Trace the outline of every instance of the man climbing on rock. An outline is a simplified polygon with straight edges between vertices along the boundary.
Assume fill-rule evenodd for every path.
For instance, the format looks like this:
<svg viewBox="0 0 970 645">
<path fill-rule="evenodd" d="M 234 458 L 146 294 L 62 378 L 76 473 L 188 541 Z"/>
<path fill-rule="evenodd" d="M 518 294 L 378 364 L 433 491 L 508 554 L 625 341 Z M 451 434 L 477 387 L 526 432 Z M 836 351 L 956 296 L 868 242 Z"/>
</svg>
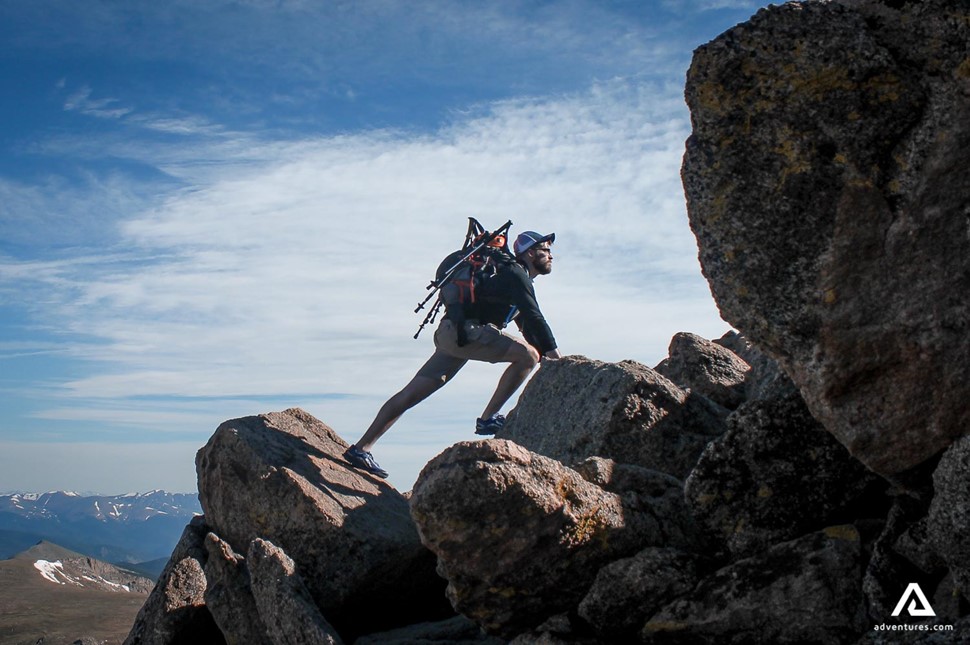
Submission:
<svg viewBox="0 0 970 645">
<path fill-rule="evenodd" d="M 434 335 L 435 352 L 404 388 L 388 399 L 362 437 L 344 453 L 344 458 L 355 467 L 383 478 L 389 474 L 378 465 L 370 451 L 379 438 L 409 409 L 424 400 L 452 379 L 468 360 L 509 364 L 476 424 L 476 435 L 492 435 L 504 426 L 505 418 L 498 412 L 525 381 L 542 358 L 556 359 L 561 357 L 555 339 L 536 301 L 533 278 L 551 273 L 553 259 L 551 248 L 556 234 L 542 235 L 528 230 L 520 234 L 513 244 L 515 258 L 500 266 L 496 274 L 482 283 L 473 301 L 457 306 L 447 306 L 445 315 Z M 504 331 L 506 324 L 514 319 L 525 340 Z"/>
</svg>

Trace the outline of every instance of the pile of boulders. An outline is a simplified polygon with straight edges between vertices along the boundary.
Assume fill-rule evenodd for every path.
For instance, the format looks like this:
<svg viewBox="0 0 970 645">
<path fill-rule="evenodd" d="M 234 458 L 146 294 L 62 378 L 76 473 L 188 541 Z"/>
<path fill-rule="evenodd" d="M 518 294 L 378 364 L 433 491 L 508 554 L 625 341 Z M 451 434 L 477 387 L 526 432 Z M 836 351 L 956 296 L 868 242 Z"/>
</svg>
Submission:
<svg viewBox="0 0 970 645">
<path fill-rule="evenodd" d="M 437 456 L 424 469 L 408 499 L 381 480 L 352 469 L 340 457 L 347 444 L 326 425 L 299 409 L 228 421 L 219 428 L 197 458 L 204 515 L 190 525 L 132 631 L 128 643 L 172 643 L 191 633 L 230 643 L 583 642 L 856 642 L 875 624 L 901 621 L 891 613 L 908 583 L 919 582 L 936 613 L 924 623 L 966 625 L 970 438 L 956 443 L 932 470 L 910 476 L 907 487 L 869 472 L 811 416 L 795 388 L 773 362 L 733 332 L 713 342 L 685 332 L 673 338 L 669 357 L 654 369 L 629 361 L 611 364 L 573 356 L 545 364 L 528 385 L 500 438 L 459 443 Z M 723 393 L 717 403 L 699 391 Z"/>
</svg>

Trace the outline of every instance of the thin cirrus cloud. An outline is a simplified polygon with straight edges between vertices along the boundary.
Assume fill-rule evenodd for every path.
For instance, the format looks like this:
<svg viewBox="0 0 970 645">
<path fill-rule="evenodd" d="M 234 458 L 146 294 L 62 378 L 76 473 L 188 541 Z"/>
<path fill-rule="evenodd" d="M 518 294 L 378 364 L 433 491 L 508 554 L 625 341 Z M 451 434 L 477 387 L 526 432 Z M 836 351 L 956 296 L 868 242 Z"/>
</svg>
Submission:
<svg viewBox="0 0 970 645">
<path fill-rule="evenodd" d="M 117 106 L 118 100 L 110 98 L 96 99 L 91 97 L 92 91 L 90 87 L 84 86 L 65 99 L 64 109 L 68 111 L 78 111 L 89 116 L 100 118 L 115 119 L 123 117 L 131 112 L 132 108 Z"/>
</svg>

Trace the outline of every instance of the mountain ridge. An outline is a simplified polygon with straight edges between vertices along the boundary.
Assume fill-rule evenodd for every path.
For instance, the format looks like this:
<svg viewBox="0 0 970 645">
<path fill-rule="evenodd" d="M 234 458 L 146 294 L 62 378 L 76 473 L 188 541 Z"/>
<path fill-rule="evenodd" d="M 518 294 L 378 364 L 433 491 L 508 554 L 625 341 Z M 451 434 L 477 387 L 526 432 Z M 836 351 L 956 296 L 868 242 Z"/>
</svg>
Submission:
<svg viewBox="0 0 970 645">
<path fill-rule="evenodd" d="M 26 517 L 41 517 L 69 513 L 73 516 L 86 516 L 101 520 L 126 522 L 134 519 L 143 520 L 156 515 L 184 515 L 187 509 L 193 513 L 198 510 L 197 495 L 193 493 L 169 493 L 159 488 L 145 493 L 128 493 L 120 495 L 84 495 L 71 491 L 52 491 L 41 493 L 26 492 L 0 495 L 0 512 L 9 512 Z"/>
<path fill-rule="evenodd" d="M 0 495 L 0 558 L 8 558 L 41 538 L 101 560 L 128 565 L 157 560 L 167 556 L 178 539 L 185 524 L 202 511 L 197 496 L 189 493 L 171 493 L 157 489 L 144 493 L 129 493 L 121 495 L 83 495 L 68 491 L 52 491 L 41 493 L 22 492 Z"/>
</svg>

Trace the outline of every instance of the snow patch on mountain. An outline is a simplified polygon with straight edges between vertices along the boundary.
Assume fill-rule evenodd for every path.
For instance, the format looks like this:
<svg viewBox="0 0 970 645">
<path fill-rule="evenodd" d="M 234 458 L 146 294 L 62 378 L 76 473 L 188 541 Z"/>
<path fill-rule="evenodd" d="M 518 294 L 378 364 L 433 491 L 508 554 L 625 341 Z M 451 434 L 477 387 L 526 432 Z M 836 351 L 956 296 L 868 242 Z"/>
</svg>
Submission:
<svg viewBox="0 0 970 645">
<path fill-rule="evenodd" d="M 83 586 L 66 574 L 63 569 L 63 563 L 60 561 L 37 560 L 33 565 L 40 573 L 43 578 L 52 582 L 59 584 L 68 584 L 69 582 L 78 586 Z"/>
</svg>

